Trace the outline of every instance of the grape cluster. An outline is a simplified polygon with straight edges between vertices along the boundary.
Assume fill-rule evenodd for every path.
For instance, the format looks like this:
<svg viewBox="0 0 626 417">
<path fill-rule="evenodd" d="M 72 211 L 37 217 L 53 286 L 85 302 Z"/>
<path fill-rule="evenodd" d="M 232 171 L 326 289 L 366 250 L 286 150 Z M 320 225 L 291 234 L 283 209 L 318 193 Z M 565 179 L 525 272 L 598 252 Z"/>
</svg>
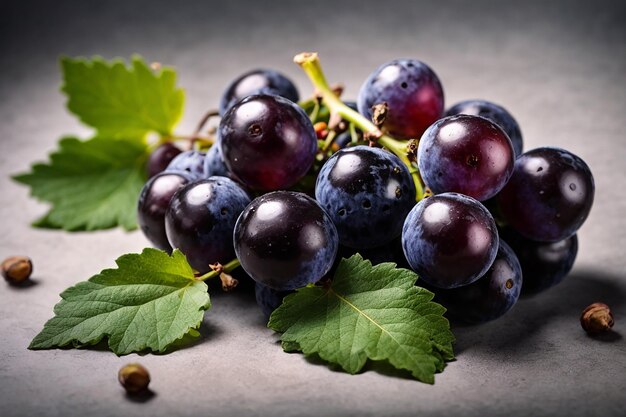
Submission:
<svg viewBox="0 0 626 417">
<path fill-rule="evenodd" d="M 184 152 L 169 142 L 156 147 L 147 165 L 151 176 L 140 195 L 138 209 L 140 226 L 151 243 L 164 250 L 181 249 L 193 268 L 202 274 L 236 257 L 245 272 L 255 281 L 257 302 L 268 316 L 292 290 L 329 279 L 339 257 L 358 253 L 375 263 L 391 261 L 414 270 L 420 277 L 420 284 L 432 290 L 453 317 L 473 324 L 496 319 L 512 308 L 520 295 L 538 293 L 562 281 L 572 267 L 578 250 L 577 232 L 589 214 L 594 194 L 594 179 L 583 159 L 563 149 L 545 147 L 523 152 L 522 134 L 516 119 L 500 105 L 484 100 L 466 100 L 444 110 L 443 86 L 434 71 L 421 60 L 393 60 L 377 68 L 361 87 L 356 104 L 338 100 L 339 91 L 329 89 L 315 66 L 303 67 L 319 92 L 311 100 L 296 103 L 300 95 L 290 80 L 274 70 L 255 70 L 238 77 L 226 89 L 220 102 L 220 122 L 214 138 Z"/>
</svg>

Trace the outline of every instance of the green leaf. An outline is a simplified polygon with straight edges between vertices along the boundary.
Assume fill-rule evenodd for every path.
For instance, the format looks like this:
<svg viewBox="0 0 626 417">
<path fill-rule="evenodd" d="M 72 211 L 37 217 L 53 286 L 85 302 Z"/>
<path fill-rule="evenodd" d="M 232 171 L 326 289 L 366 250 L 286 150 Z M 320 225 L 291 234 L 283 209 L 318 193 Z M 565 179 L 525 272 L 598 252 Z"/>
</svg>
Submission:
<svg viewBox="0 0 626 417">
<path fill-rule="evenodd" d="M 445 368 L 445 361 L 453 359 L 452 343 L 454 339 L 449 327 L 449 323 L 443 316 L 445 308 L 431 301 L 434 294 L 415 285 L 417 275 L 409 270 L 396 268 L 394 263 L 385 263 L 374 266 L 358 254 L 341 261 L 330 286 L 308 286 L 285 298 L 282 305 L 271 314 L 268 327 L 280 333 L 284 351 L 301 351 L 307 356 L 316 356 L 353 374 L 359 372 L 369 360 L 387 362 L 396 368 L 409 371 L 416 379 L 429 383 L 434 383 L 434 373 Z"/>
<path fill-rule="evenodd" d="M 200 326 L 205 311 L 211 307 L 206 283 L 194 279 L 194 274 L 181 251 L 175 250 L 171 256 L 160 250 L 147 248 L 140 254 L 126 254 L 117 259 L 118 269 L 107 269 L 89 279 L 65 290 L 61 295 L 62 301 L 54 307 L 55 316 L 45 324 L 44 328 L 31 342 L 29 349 L 45 349 L 70 345 L 77 347 L 96 344 L 104 338 L 108 338 L 108 347 L 118 355 L 149 350 L 162 353 L 171 344 L 189 333 Z"/>
<path fill-rule="evenodd" d="M 184 99 L 184 91 L 176 87 L 176 72 L 168 67 L 154 72 L 140 57 L 133 57 L 131 66 L 127 67 L 121 59 L 108 62 L 99 57 L 91 59 L 73 59 L 65 57 L 61 59 L 64 83 L 61 90 L 68 95 L 67 108 L 79 117 L 82 122 L 93 127 L 102 135 L 109 137 L 142 137 L 148 132 L 152 131 L 165 135 L 171 134 L 173 128 L 182 115 Z"/>
<path fill-rule="evenodd" d="M 17 181 L 30 186 L 32 195 L 41 200 L 52 204 L 51 210 L 41 219 L 34 224 L 39 227 L 60 228 L 71 231 L 105 229 L 120 225 L 127 230 L 136 229 L 136 206 L 139 193 L 146 179 L 144 164 L 148 153 L 147 146 L 140 140 L 130 140 L 106 139 L 98 137 L 87 141 L 81 141 L 75 138 L 65 138 L 60 141 L 58 150 L 50 155 L 50 161 L 45 164 L 34 164 L 30 173 L 22 174 L 12 177 Z"/>
</svg>

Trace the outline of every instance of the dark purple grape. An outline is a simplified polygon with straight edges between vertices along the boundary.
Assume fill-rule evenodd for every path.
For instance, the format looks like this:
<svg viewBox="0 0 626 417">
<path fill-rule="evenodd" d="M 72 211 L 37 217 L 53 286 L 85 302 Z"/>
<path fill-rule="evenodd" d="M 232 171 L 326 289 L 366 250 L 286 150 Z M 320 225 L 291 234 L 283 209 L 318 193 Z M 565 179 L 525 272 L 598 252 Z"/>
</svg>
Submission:
<svg viewBox="0 0 626 417">
<path fill-rule="evenodd" d="M 517 233 L 510 228 L 505 228 L 500 234 L 512 248 L 516 254 L 520 262 L 524 278 L 522 289 L 522 295 L 532 295 L 543 291 L 561 282 L 572 269 L 578 250 L 578 240 L 576 234 L 558 242 L 538 242 L 527 239 Z"/>
<path fill-rule="evenodd" d="M 173 172 L 184 172 L 191 176 L 194 180 L 198 180 L 208 178 L 205 176 L 204 169 L 205 153 L 198 151 L 185 151 L 176 156 L 167 166 L 166 171 Z"/>
<path fill-rule="evenodd" d="M 361 87 L 357 99 L 359 112 L 369 119 L 372 115 L 372 106 L 384 102 L 388 104 L 388 113 L 383 126 L 395 137 L 404 139 L 413 138 L 419 139 L 428 126 L 437 120 L 442 116 L 444 105 L 444 96 L 442 86 L 436 74 L 424 62 L 408 59 L 401 59 L 391 61 L 382 65 L 373 72 Z"/>
<path fill-rule="evenodd" d="M 305 175 L 313 163 L 317 149 L 317 138 L 310 119 L 302 109 L 288 100 L 278 96 L 262 95 L 248 96 L 232 107 L 222 118 L 219 129 L 221 151 L 226 165 L 231 172 L 247 186 L 255 190 L 267 191 L 288 188 L 293 185 Z"/>
<path fill-rule="evenodd" d="M 418 164 L 421 175 L 426 185 L 436 194 L 447 192 L 458 192 L 472 197 L 480 201 L 486 200 L 497 194 L 504 186 L 512 174 L 515 160 L 512 145 L 505 132 L 494 123 L 482 117 L 465 115 L 457 115 L 438 120 L 426 130 L 419 143 L 418 152 Z"/>
<path fill-rule="evenodd" d="M 167 142 L 157 147 L 149 156 L 146 166 L 148 177 L 150 178 L 163 171 L 164 171 L 173 159 L 182 152 L 180 149 L 171 143 Z"/>
<path fill-rule="evenodd" d="M 232 175 L 229 171 L 225 164 L 218 144 L 214 144 L 207 152 L 204 161 L 204 174 L 207 178 L 211 176 L 222 176 L 231 178 Z"/>
<path fill-rule="evenodd" d="M 269 318 L 273 311 L 281 305 L 284 298 L 293 291 L 277 291 L 258 282 L 255 282 L 255 298 L 258 305 L 261 309 L 265 317 Z"/>
<path fill-rule="evenodd" d="M 461 321 L 474 324 L 482 323 L 499 318 L 511 309 L 517 301 L 523 287 L 522 272 L 518 259 L 512 249 L 504 242 L 500 240 L 496 258 L 487 272 L 476 281 L 468 285 L 451 289 L 434 289 L 438 301 L 447 309 L 450 316 Z"/>
<path fill-rule="evenodd" d="M 235 251 L 243 269 L 256 281 L 277 291 L 293 290 L 318 281 L 330 270 L 334 262 L 338 246 L 337 231 L 331 220 L 323 209 L 311 198 L 301 193 L 285 191 L 277 191 L 258 197 L 246 208 L 237 221 L 234 234 Z"/>
<path fill-rule="evenodd" d="M 402 243 L 405 256 L 412 269 L 427 283 L 439 288 L 453 288 L 470 284 L 486 273 L 496 257 L 498 246 L 498 232 L 492 216 L 482 204 L 473 198 L 455 193 L 444 193 L 421 200 L 411 211 L 405 220 L 402 232 Z"/>
<path fill-rule="evenodd" d="M 235 256 L 232 237 L 235 223 L 239 215 L 250 202 L 249 196 L 233 181 L 224 177 L 210 177 L 210 178 L 189 184 L 177 192 L 172 198 L 165 217 L 165 228 L 170 245 L 174 248 L 178 248 L 185 254 L 190 265 L 201 274 L 210 271 L 209 265 L 218 262 L 224 264 L 231 260 Z"/>
<path fill-rule="evenodd" d="M 573 235 L 581 226 L 589 214 L 593 201 L 595 189 L 593 176 L 587 164 L 577 156 L 563 149 L 545 147 L 535 149 L 522 154 L 515 162 L 514 172 L 508 183 L 497 196 L 497 200 L 501 214 L 509 225 L 528 239 L 539 241 L 556 242 Z"/>
<path fill-rule="evenodd" d="M 383 245 L 400 235 L 404 219 L 415 203 L 415 187 L 408 169 L 397 156 L 383 149 L 364 146 L 356 146 L 341 150 L 331 156 L 323 166 L 318 176 L 315 189 L 315 196 L 320 205 L 326 209 L 338 230 L 340 243 L 347 246 L 362 249 Z"/>
<path fill-rule="evenodd" d="M 448 110 L 445 115 L 450 116 L 460 114 L 479 116 L 486 118 L 493 122 L 503 129 L 511 141 L 516 157 L 522 154 L 523 150 L 523 141 L 521 131 L 517 122 L 509 112 L 501 106 L 490 101 L 473 99 L 475 100 L 468 100 L 457 103 Z"/>
<path fill-rule="evenodd" d="M 258 69 L 246 73 L 234 80 L 227 88 L 223 94 L 220 101 L 219 110 L 220 115 L 224 115 L 229 108 L 242 99 L 250 95 L 265 94 L 276 95 L 281 96 L 293 102 L 299 101 L 299 94 L 294 84 L 286 77 L 277 71 L 264 69 Z"/>
<path fill-rule="evenodd" d="M 168 241 L 165 230 L 165 213 L 172 197 L 178 190 L 193 181 L 188 174 L 179 172 L 162 172 L 149 179 L 141 191 L 138 202 L 138 222 L 140 227 L 144 234 L 153 245 L 158 248 L 169 252 L 172 249 Z"/>
</svg>

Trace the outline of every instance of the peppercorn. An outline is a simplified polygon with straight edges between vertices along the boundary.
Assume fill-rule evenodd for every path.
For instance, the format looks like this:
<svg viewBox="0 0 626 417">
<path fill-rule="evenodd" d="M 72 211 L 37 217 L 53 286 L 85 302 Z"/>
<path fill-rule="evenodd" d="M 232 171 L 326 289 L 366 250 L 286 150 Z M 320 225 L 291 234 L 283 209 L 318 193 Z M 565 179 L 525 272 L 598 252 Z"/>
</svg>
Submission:
<svg viewBox="0 0 626 417">
<path fill-rule="evenodd" d="M 589 334 L 596 334 L 608 331 L 613 327 L 614 321 L 612 313 L 607 305 L 603 303 L 596 302 L 584 309 L 581 315 L 580 320 L 582 328 Z"/>
<path fill-rule="evenodd" d="M 139 364 L 135 363 L 131 363 L 123 367 L 119 370 L 118 377 L 119 382 L 126 390 L 129 394 L 136 394 L 146 390 L 150 382 L 150 375 L 146 368 Z"/>
<path fill-rule="evenodd" d="M 32 273 L 33 268 L 32 261 L 27 256 L 11 256 L 4 260 L 1 265 L 1 272 L 6 281 L 13 285 L 17 285 L 21 284 L 29 278 Z"/>
</svg>

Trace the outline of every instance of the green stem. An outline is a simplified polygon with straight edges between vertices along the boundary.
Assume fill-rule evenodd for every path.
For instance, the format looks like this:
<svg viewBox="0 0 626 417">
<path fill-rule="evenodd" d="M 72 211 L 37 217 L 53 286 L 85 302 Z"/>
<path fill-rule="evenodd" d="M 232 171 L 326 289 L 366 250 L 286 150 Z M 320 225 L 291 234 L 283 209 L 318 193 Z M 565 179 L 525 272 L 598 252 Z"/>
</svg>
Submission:
<svg viewBox="0 0 626 417">
<path fill-rule="evenodd" d="M 363 131 L 377 138 L 377 142 L 399 157 L 412 174 L 416 189 L 416 198 L 418 201 L 422 199 L 424 194 L 424 190 L 419 175 L 414 168 L 408 158 L 407 151 L 408 142 L 399 140 L 383 134 L 372 122 L 357 112 L 345 105 L 333 92 L 329 86 L 323 73 L 317 53 L 300 53 L 293 59 L 296 64 L 300 65 L 322 98 L 331 113 L 338 114 L 345 120 L 352 123 Z"/>
<path fill-rule="evenodd" d="M 310 99 L 303 100 L 298 102 L 297 105 L 302 108 L 306 111 L 308 111 L 308 109 L 313 107 L 315 102 L 315 98 L 308 98 Z"/>
<path fill-rule="evenodd" d="M 310 114 L 309 116 L 313 124 L 314 124 L 318 121 L 320 106 L 320 104 L 318 100 L 315 100 L 313 109 Z"/>
<path fill-rule="evenodd" d="M 351 139 L 352 144 L 356 144 L 358 141 L 358 134 L 354 123 L 349 123 L 349 128 Z"/>
<path fill-rule="evenodd" d="M 200 281 L 205 281 L 212 278 L 219 277 L 221 272 L 228 273 L 240 266 L 239 259 L 235 258 L 223 266 L 223 271 L 211 271 L 197 277 L 195 278 Z"/>
<path fill-rule="evenodd" d="M 329 150 L 337 136 L 337 132 L 335 130 L 331 130 L 328 134 L 326 138 L 322 147 L 322 151 L 325 152 Z"/>
</svg>

